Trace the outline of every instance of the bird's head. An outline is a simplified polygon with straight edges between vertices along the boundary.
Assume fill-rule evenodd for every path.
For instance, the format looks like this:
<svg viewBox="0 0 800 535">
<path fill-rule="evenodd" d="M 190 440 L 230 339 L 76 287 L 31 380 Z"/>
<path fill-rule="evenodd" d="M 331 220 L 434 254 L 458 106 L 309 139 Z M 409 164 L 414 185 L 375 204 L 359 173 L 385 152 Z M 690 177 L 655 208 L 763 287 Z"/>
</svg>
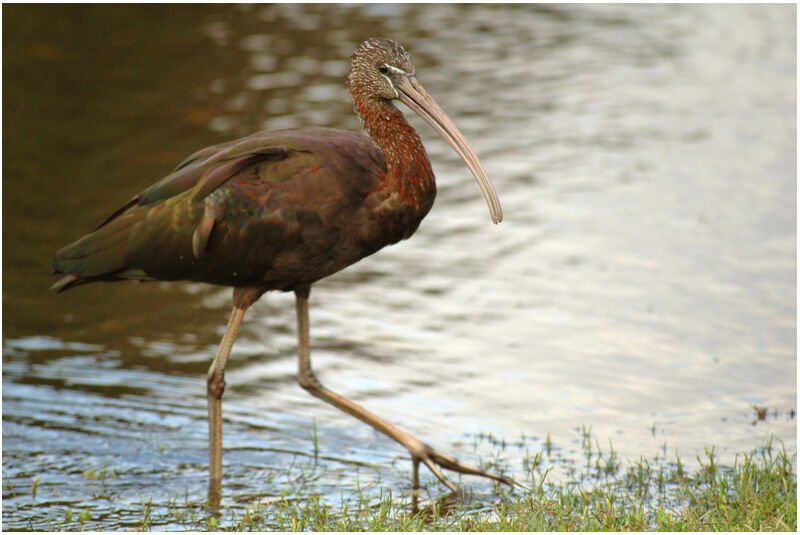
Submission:
<svg viewBox="0 0 800 535">
<path fill-rule="evenodd" d="M 347 80 L 347 84 L 351 92 L 362 93 L 366 96 L 390 100 L 400 98 L 396 85 L 402 76 L 413 76 L 415 69 L 413 59 L 400 45 L 391 40 L 383 38 L 372 38 L 358 45 L 351 58 L 351 65 Z"/>
<path fill-rule="evenodd" d="M 498 224 L 502 219 L 502 210 L 494 188 L 478 158 L 456 126 L 433 99 L 416 78 L 414 61 L 404 48 L 392 40 L 384 38 L 371 38 L 359 45 L 352 55 L 350 68 L 347 78 L 347 86 L 353 98 L 388 101 L 399 100 L 420 116 L 438 133 L 446 140 L 467 165 L 475 177 L 487 202 L 493 222 Z"/>
</svg>

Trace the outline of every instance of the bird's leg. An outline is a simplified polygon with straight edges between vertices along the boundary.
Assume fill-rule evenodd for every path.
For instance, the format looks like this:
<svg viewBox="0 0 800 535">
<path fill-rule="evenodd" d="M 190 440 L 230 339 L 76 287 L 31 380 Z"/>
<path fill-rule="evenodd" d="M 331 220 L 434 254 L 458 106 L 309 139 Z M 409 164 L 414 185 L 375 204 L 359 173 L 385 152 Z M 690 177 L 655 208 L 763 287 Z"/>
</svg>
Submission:
<svg viewBox="0 0 800 535">
<path fill-rule="evenodd" d="M 218 509 L 221 493 L 222 461 L 222 397 L 225 387 L 224 372 L 234 341 L 238 334 L 245 312 L 249 306 L 263 294 L 263 290 L 251 288 L 235 288 L 233 295 L 234 306 L 223 337 L 215 357 L 208 371 L 207 376 L 208 417 L 209 425 L 209 507 L 213 510 Z"/>
<path fill-rule="evenodd" d="M 460 473 L 478 475 L 511 485 L 515 483 L 510 478 L 482 470 L 478 467 L 464 463 L 444 453 L 438 451 L 342 396 L 324 387 L 312 373 L 310 358 L 308 304 L 309 287 L 295 289 L 298 324 L 298 381 L 301 386 L 315 396 L 366 423 L 399 443 L 407 449 L 411 455 L 414 469 L 412 475 L 415 489 L 418 485 L 417 468 L 420 461 L 426 465 L 442 483 L 455 493 L 457 489 L 441 471 L 440 466 Z"/>
<path fill-rule="evenodd" d="M 419 511 L 418 509 L 419 485 L 419 478 L 418 474 L 419 470 L 419 459 L 412 457 L 412 485 L 413 491 L 411 495 L 411 511 L 412 515 L 417 515 Z"/>
<path fill-rule="evenodd" d="M 221 342 L 215 357 L 208 371 L 207 376 L 208 415 L 209 425 L 209 460 L 210 482 L 221 481 L 221 452 L 222 430 L 221 398 L 225 388 L 224 371 L 234 341 L 237 335 L 245 312 L 244 308 L 234 307 Z"/>
</svg>

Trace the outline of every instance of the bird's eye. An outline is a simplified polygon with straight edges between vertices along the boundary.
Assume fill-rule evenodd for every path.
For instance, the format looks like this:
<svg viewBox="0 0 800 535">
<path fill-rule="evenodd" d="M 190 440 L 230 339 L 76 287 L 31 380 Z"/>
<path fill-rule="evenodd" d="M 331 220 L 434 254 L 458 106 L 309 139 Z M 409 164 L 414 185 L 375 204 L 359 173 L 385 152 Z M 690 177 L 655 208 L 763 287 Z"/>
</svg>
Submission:
<svg viewBox="0 0 800 535">
<path fill-rule="evenodd" d="M 380 65 L 378 69 L 382 74 L 385 74 L 389 72 L 389 68 L 384 64 L 385 65 Z"/>
</svg>

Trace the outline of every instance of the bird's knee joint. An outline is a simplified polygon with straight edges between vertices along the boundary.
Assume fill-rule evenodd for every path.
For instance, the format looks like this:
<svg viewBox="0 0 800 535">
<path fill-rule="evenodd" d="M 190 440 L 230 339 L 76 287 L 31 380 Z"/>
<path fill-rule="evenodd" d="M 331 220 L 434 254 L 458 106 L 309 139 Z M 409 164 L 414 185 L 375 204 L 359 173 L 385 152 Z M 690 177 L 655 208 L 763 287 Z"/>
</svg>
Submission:
<svg viewBox="0 0 800 535">
<path fill-rule="evenodd" d="M 207 390 L 208 396 L 212 397 L 216 399 L 221 399 L 226 385 L 223 376 L 220 374 L 210 374 L 207 379 Z"/>
<path fill-rule="evenodd" d="M 301 387 L 310 392 L 318 391 L 321 387 L 321 383 L 317 379 L 312 373 L 303 373 L 298 376 L 298 382 Z"/>
</svg>

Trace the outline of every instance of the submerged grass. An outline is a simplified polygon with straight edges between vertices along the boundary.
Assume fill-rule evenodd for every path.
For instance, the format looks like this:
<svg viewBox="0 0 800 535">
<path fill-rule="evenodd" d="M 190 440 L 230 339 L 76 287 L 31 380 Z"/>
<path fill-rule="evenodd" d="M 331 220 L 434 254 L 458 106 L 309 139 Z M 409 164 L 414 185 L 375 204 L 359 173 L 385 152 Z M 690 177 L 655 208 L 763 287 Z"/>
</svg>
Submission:
<svg viewBox="0 0 800 535">
<path fill-rule="evenodd" d="M 164 507 L 142 502 L 138 531 L 151 529 L 249 531 L 477 531 L 625 530 L 702 531 L 797 531 L 797 496 L 796 453 L 790 454 L 770 440 L 753 452 L 738 455 L 732 466 L 720 466 L 713 446 L 697 457 L 690 470 L 677 455 L 668 460 L 665 445 L 656 457 L 623 464 L 611 444 L 603 451 L 589 428 L 580 429 L 583 460 L 576 463 L 559 456 L 549 439 L 535 455 L 524 455 L 525 489 L 496 485 L 487 494 L 448 495 L 434 500 L 425 492 L 440 493 L 442 487 L 434 481 L 416 497 L 407 493 L 398 497 L 387 491 L 364 493 L 361 489 L 333 504 L 319 496 L 299 497 L 285 495 L 244 508 L 228 508 L 215 517 L 198 505 L 177 497 Z M 101 523 L 96 525 L 88 510 L 61 513 L 50 524 L 49 529 L 109 529 Z M 507 445 L 482 435 L 499 450 L 483 464 L 502 470 L 502 451 Z M 517 446 L 524 447 L 524 439 Z"/>
</svg>

